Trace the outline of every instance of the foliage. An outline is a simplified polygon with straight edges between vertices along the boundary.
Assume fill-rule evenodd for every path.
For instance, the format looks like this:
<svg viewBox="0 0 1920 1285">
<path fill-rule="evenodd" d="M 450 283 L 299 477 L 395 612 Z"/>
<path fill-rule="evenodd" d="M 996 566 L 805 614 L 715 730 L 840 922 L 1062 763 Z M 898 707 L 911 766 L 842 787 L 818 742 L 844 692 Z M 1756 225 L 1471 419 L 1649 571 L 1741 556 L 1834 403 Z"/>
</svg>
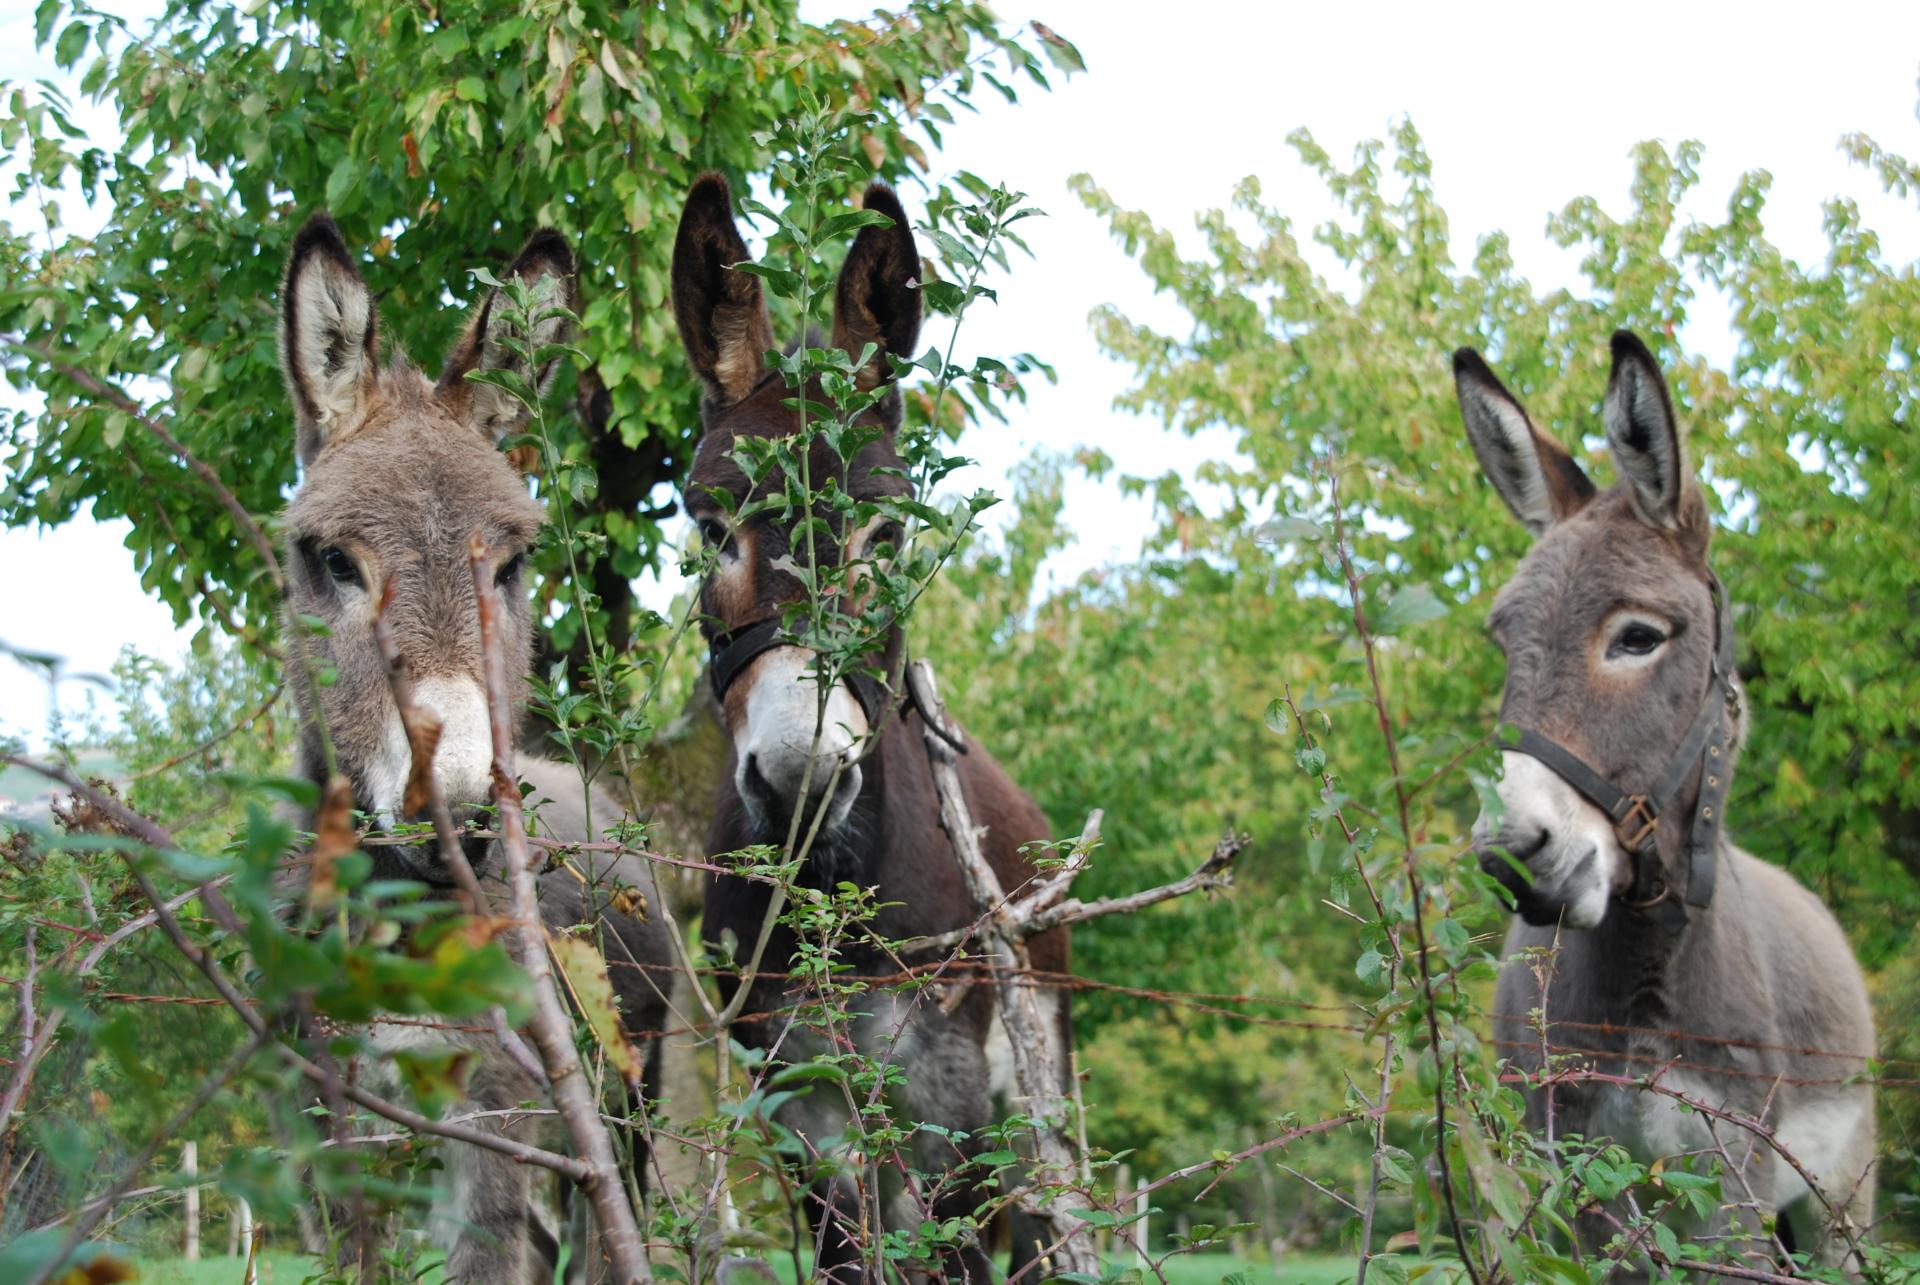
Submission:
<svg viewBox="0 0 1920 1285">
<path fill-rule="evenodd" d="M 991 58 L 1044 82 L 1038 58 L 1078 62 L 1044 27 L 1012 35 L 979 7 L 923 5 L 864 24 L 803 24 L 789 8 L 386 13 L 344 3 L 211 13 L 182 2 L 148 36 L 48 0 L 41 36 L 120 110 L 128 141 L 106 152 L 73 139 L 53 90 L 15 91 L 0 129 L 17 159 L 16 209 L 39 209 L 65 183 L 115 202 L 97 238 L 6 235 L 9 376 L 46 396 L 47 415 L 16 417 L 0 522 L 128 512 L 152 590 L 255 641 L 276 604 L 229 518 L 125 412 L 86 397 L 56 365 L 77 360 L 155 403 L 255 511 L 272 511 L 289 477 L 267 300 L 298 201 L 317 191 L 376 250 L 366 270 L 404 347 L 440 350 L 473 262 L 503 257 L 529 223 L 559 223 L 588 264 L 581 375 L 568 413 L 536 418 L 535 453 L 556 529 L 543 548 L 546 613 L 581 682 L 550 670 L 538 701 L 581 770 L 646 743 L 669 649 L 685 632 L 633 612 L 623 581 L 659 554 L 660 488 L 685 467 L 695 401 L 664 311 L 670 214 L 695 172 L 720 167 L 773 234 L 758 273 L 794 346 L 775 357 L 806 418 L 799 438 L 739 448 L 744 471 L 790 479 L 755 512 L 828 526 L 839 564 L 796 567 L 807 597 L 782 623 L 834 675 L 871 666 L 886 630 L 906 619 L 972 727 L 1067 834 L 1102 807 L 1105 838 L 1081 893 L 1113 892 L 1191 869 L 1225 823 L 1257 835 L 1234 896 L 1178 901 L 1077 931 L 1076 970 L 1133 992 L 1076 995 L 1076 1025 L 1101 1184 L 1117 1154 L 1146 1176 L 1198 1165 L 1155 1205 L 1356 1248 L 1380 1277 L 1589 1279 L 1565 1254 L 1565 1222 L 1591 1195 L 1635 1184 L 1651 1203 L 1620 1232 L 1675 1261 L 1716 1250 L 1677 1242 L 1660 1217 L 1731 1198 L 1712 1171 L 1531 1137 L 1484 1041 L 1487 984 L 1503 912 L 1459 854 L 1486 775 L 1501 660 L 1478 626 L 1526 539 L 1482 480 L 1459 430 L 1445 358 L 1463 342 L 1486 349 L 1549 433 L 1591 462 L 1607 332 L 1625 324 L 1656 340 L 1717 513 L 1715 565 L 1739 608 L 1740 668 L 1755 715 L 1734 798 L 1734 838 L 1817 888 L 1845 922 L 1872 974 L 1887 1057 L 1913 1059 L 1915 973 L 1904 941 L 1920 902 L 1920 789 L 1916 776 L 1915 268 L 1888 263 L 1850 205 L 1831 204 L 1824 263 L 1792 263 L 1765 240 L 1765 175 L 1741 179 L 1722 222 L 1681 223 L 1700 149 L 1641 147 L 1626 211 L 1576 200 L 1550 226 L 1583 254 L 1584 287 L 1543 294 L 1517 275 L 1503 235 L 1458 261 L 1412 124 L 1339 166 L 1303 132 L 1291 141 L 1344 211 L 1305 238 L 1250 178 L 1200 224 L 1197 252 L 1081 179 L 1078 191 L 1192 322 L 1179 334 L 1096 313 L 1101 342 L 1137 373 L 1123 406 L 1183 431 L 1229 427 L 1241 449 L 1196 474 L 1122 480 L 1155 499 L 1162 522 L 1149 555 L 1035 600 L 1040 564 L 1063 544 L 1064 459 L 1033 461 L 1001 538 L 965 543 L 987 496 L 935 497 L 956 463 L 942 439 L 1045 367 L 1028 357 L 956 367 L 951 335 L 920 359 L 903 446 L 919 499 L 862 504 L 806 476 L 809 444 L 858 447 L 857 358 L 810 341 L 837 259 L 864 219 L 835 211 L 864 177 L 909 174 Z M 140 858 L 177 888 L 220 871 L 243 889 L 255 989 L 287 1014 L 314 1002 L 353 1018 L 376 1002 L 458 1014 L 520 997 L 500 954 L 442 936 L 465 973 L 371 952 L 378 935 L 445 914 L 341 861 L 346 931 L 321 916 L 286 934 L 267 915 L 262 868 L 288 836 L 259 805 L 274 792 L 276 705 L 247 660 L 213 647 L 182 677 L 123 666 L 135 803 L 178 824 L 192 853 Z M 774 1117 L 795 1094 L 843 1099 L 863 1157 L 911 1169 L 916 1123 L 890 1111 L 900 1068 L 854 1053 L 781 1066 L 720 1044 L 714 1111 L 674 1125 L 709 1165 L 695 1194 L 657 1206 L 652 1231 L 698 1278 L 722 1257 L 777 1254 L 802 1180 L 835 1171 Z M 43 1073 L 106 1098 L 98 1119 L 73 1122 L 43 1102 L 27 1136 L 82 1191 L 81 1157 L 137 1145 L 243 1028 L 218 1008 L 193 1044 L 161 1010 L 94 1011 L 95 993 L 179 985 L 179 961 L 147 941 L 63 998 L 83 1039 Z M 247 1092 L 214 1105 L 232 1160 L 221 1181 L 284 1220 L 310 1164 L 332 1208 L 419 1198 L 420 1157 L 334 1160 L 246 1103 L 301 1092 L 287 1071 L 249 1065 Z M 731 858 L 781 890 L 809 992 L 805 1018 L 843 1046 L 865 985 L 842 975 L 842 951 L 874 909 L 865 889 L 805 889 L 794 877 L 812 835 L 797 823 L 785 846 Z M 958 323 L 1025 212 L 1018 196 L 967 176 L 934 194 L 923 233 L 945 265 L 924 298 Z M 31 908 L 89 897 L 122 917 L 138 908 L 112 842 L 68 840 L 0 895 L 0 961 L 18 977 Z M 1911 1233 L 1920 1194 L 1910 1086 L 1882 1089 L 1886 1237 Z M 1701 289 L 1729 299 L 1740 344 L 1725 371 L 1683 347 Z M 924 1263 L 992 1210 L 872 1241 L 876 1261 Z M 878 515 L 903 525 L 887 557 L 849 562 L 848 534 Z M 1349 1117 L 1254 1163 L 1230 1155 L 1266 1137 Z M 1855 139 L 1892 189 L 1914 189 L 1911 164 Z M 744 1222 L 712 1232 L 721 1177 Z M 689 1001 L 724 1027 L 727 989 Z M 259 735 L 210 739 L 261 709 Z"/>
<path fill-rule="evenodd" d="M 773 129 L 809 99 L 861 114 L 863 172 L 891 180 L 929 173 L 928 148 L 972 95 L 1079 67 L 1074 47 L 1044 28 L 1010 29 L 982 5 L 918 3 L 862 21 L 803 22 L 791 2 L 635 6 L 460 3 L 408 10 L 350 0 L 209 7 L 177 0 L 144 32 L 82 4 L 42 0 L 35 35 L 89 97 L 112 105 L 124 136 L 114 144 L 88 139 L 73 123 L 73 105 L 52 85 L 6 86 L 0 117 L 13 212 L 0 226 L 0 331 L 8 380 L 45 398 L 45 414 L 13 411 L 4 431 L 8 478 L 0 494 L 0 522 L 62 523 L 89 506 L 97 517 L 129 516 L 143 582 L 184 620 L 195 614 L 261 640 L 276 608 L 272 587 L 228 515 L 124 411 L 81 389 L 57 367 L 70 362 L 170 413 L 183 441 L 257 514 L 274 513 L 295 472 L 275 349 L 277 276 L 305 210 L 328 205 L 350 244 L 374 247 L 362 269 L 381 304 L 391 348 L 429 355 L 447 350 L 458 319 L 444 301 L 473 299 L 472 267 L 504 263 L 530 228 L 552 224 L 568 236 L 582 265 L 584 367 L 570 415 L 555 425 L 590 609 L 603 617 L 593 632 L 622 650 L 644 627 L 627 582 L 660 558 L 661 527 L 693 441 L 697 401 L 669 316 L 667 268 L 678 201 L 698 173 L 717 168 L 741 191 L 782 181 L 768 170 Z M 541 562 L 556 652 L 572 651 L 583 619 L 557 546 Z M 98 209 L 102 224 L 62 206 L 65 190 Z"/>
<path fill-rule="evenodd" d="M 1740 669 L 1756 714 L 1733 801 L 1735 840 L 1813 883 L 1850 927 L 1870 970 L 1893 959 L 1920 899 L 1911 853 L 1914 739 L 1911 520 L 1914 268 L 1885 262 L 1849 203 L 1829 206 L 1830 258 L 1810 267 L 1787 260 L 1763 236 L 1764 173 L 1738 183 L 1724 223 L 1682 226 L 1675 209 L 1695 180 L 1698 147 L 1642 147 L 1627 214 L 1580 199 L 1551 223 L 1557 240 L 1582 247 L 1590 292 L 1538 294 L 1515 274 L 1503 235 L 1484 239 L 1467 265 L 1454 263 L 1424 148 L 1410 123 L 1340 168 L 1303 132 L 1291 140 L 1345 210 L 1307 244 L 1248 178 L 1229 209 L 1201 215 L 1199 254 L 1079 179 L 1080 194 L 1193 321 L 1190 333 L 1166 333 L 1101 309 L 1094 321 L 1103 344 L 1138 373 L 1122 404 L 1186 432 L 1225 425 L 1238 436 L 1239 456 L 1198 467 L 1213 499 L 1190 495 L 1176 475 L 1134 482 L 1157 498 L 1162 519 L 1156 555 L 1134 570 L 1108 572 L 1037 606 L 1033 627 L 1001 641 L 975 667 L 1003 739 L 1036 746 L 1020 772 L 1049 802 L 1106 800 L 1118 856 L 1166 851 L 1166 841 L 1132 846 L 1128 827 L 1171 828 L 1191 851 L 1226 814 L 1273 817 L 1272 848 L 1247 873 L 1283 890 L 1228 931 L 1192 904 L 1167 911 L 1189 921 L 1178 933 L 1126 920 L 1084 932 L 1082 952 L 1110 980 L 1160 986 L 1203 958 L 1216 985 L 1231 988 L 1263 941 L 1333 985 L 1342 953 L 1298 949 L 1330 932 L 1307 917 L 1332 875 L 1336 902 L 1355 894 L 1323 836 L 1293 846 L 1284 817 L 1327 815 L 1282 774 L 1296 741 L 1248 746 L 1260 700 L 1245 688 L 1291 686 L 1341 771 L 1341 795 L 1389 817 L 1395 783 L 1368 704 L 1349 603 L 1327 554 L 1326 476 L 1335 468 L 1369 615 L 1390 625 L 1377 653 L 1406 781 L 1423 781 L 1461 756 L 1479 772 L 1492 764 L 1472 747 L 1490 725 L 1500 684 L 1500 655 L 1480 638 L 1480 617 L 1527 539 L 1483 482 L 1459 431 L 1446 357 L 1463 342 L 1487 349 L 1544 428 L 1586 461 L 1593 456 L 1607 332 L 1625 324 L 1660 340 L 1694 455 L 1712 482 L 1720 522 L 1714 562 L 1740 609 Z M 1731 371 L 1684 353 L 1674 339 L 1700 282 L 1730 296 L 1741 344 Z M 1455 773 L 1419 797 L 1414 823 L 1441 852 L 1454 851 L 1476 804 L 1470 780 Z M 1019 693 L 1042 669 L 1056 674 L 1044 701 L 1073 711 L 1072 735 L 1039 733 Z M 1081 790 L 1136 758 L 1146 763 L 1123 788 Z M 1881 1094 L 1893 1138 L 1912 1105 L 1892 1088 Z M 1459 876 L 1442 864 L 1427 872 L 1435 896 L 1459 896 Z M 1458 908 L 1469 931 L 1495 924 L 1470 898 Z M 983 571 L 1018 567 L 1018 548 Z"/>
</svg>

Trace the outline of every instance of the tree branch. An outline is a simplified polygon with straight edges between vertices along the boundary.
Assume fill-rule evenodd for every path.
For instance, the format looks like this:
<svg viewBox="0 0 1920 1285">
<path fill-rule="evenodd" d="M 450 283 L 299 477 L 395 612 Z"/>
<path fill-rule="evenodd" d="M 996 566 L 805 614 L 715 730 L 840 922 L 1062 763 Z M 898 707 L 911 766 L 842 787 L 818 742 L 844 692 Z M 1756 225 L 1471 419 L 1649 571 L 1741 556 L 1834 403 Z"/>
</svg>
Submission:
<svg viewBox="0 0 1920 1285">
<path fill-rule="evenodd" d="M 494 799 L 500 818 L 512 905 L 523 945 L 523 964 L 534 985 L 534 1012 L 529 1025 L 540 1054 L 555 1105 L 584 1161 L 580 1185 L 588 1192 L 601 1227 L 603 1246 L 621 1285 L 652 1281 L 651 1273 L 638 1224 L 621 1182 L 613 1145 L 575 1047 L 573 1025 L 554 985 L 514 764 L 512 703 L 500 636 L 492 552 L 477 533 L 469 540 L 469 562 L 476 596 L 492 738 Z"/>
</svg>

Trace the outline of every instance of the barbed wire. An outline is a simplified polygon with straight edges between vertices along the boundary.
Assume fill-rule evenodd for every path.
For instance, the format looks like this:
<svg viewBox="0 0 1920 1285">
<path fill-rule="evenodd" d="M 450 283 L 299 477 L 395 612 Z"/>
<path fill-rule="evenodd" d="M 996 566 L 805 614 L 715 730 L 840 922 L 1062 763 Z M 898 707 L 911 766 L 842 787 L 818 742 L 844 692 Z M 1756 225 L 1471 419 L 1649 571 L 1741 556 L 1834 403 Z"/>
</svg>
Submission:
<svg viewBox="0 0 1920 1285">
<path fill-rule="evenodd" d="M 1490 1048 L 1545 1054 L 1549 1059 L 1588 1059 L 1670 1067 L 1689 1074 L 1754 1080 L 1799 1087 L 1863 1084 L 1897 1088 L 1920 1086 L 1920 1077 L 1894 1077 L 1865 1071 L 1867 1066 L 1920 1066 L 1918 1059 L 1756 1041 L 1664 1028 L 1548 1019 L 1548 1027 L 1618 1035 L 1643 1035 L 1712 1047 L 1793 1054 L 1858 1063 L 1864 1069 L 1852 1074 L 1805 1076 L 1622 1048 L 1598 1048 L 1555 1040 L 1484 1038 Z M 1369 1028 L 1357 1023 L 1281 1017 L 1233 1006 L 1263 1006 L 1312 1011 L 1366 1013 L 1366 1005 L 1244 993 L 1189 991 L 1140 987 L 1071 974 L 1038 970 L 1021 975 L 1019 984 L 1056 992 L 1111 994 L 1274 1029 L 1324 1031 L 1363 1037 Z M 948 988 L 991 982 L 1014 971 L 983 960 L 959 960 L 948 965 L 945 974 L 931 977 L 939 963 L 921 964 L 887 974 L 840 974 L 833 979 L 838 986 L 862 985 L 876 989 L 924 984 Z M 101 1002 L 224 1008 L 226 1000 L 213 996 L 106 991 L 95 995 Z M 383 1015 L 368 1024 L 442 1030 L 452 1034 L 491 1035 L 493 1027 L 438 1018 Z M 712 1023 L 703 1021 L 626 1032 L 635 1041 L 713 1037 Z M 682 975 L 687 971 L 673 965 L 608 960 L 608 966 Z M 789 1007 L 737 1015 L 735 1023 L 757 1023 L 789 1015 Z M 804 975 L 764 971 L 753 974 L 754 980 L 810 982 Z M 723 967 L 703 967 L 697 973 L 737 978 L 742 975 Z M 1494 1013 L 1493 1020 L 1531 1024 L 1531 1020 Z M 17 980 L 0 976 L 0 986 L 17 985 Z"/>
</svg>

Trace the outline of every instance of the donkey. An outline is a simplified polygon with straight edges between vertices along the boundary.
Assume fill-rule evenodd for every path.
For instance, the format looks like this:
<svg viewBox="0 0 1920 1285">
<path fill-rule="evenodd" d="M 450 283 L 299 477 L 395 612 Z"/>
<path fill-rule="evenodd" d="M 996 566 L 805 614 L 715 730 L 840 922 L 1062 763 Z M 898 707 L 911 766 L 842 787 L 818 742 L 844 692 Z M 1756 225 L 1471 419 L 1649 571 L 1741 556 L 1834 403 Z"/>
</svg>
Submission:
<svg viewBox="0 0 1920 1285">
<path fill-rule="evenodd" d="M 792 392 L 764 359 L 775 341 L 759 278 L 733 269 L 749 259 L 723 178 L 709 173 L 690 190 L 678 230 L 672 272 L 673 308 L 691 366 L 704 387 L 703 432 L 684 494 L 688 510 L 715 557 L 699 599 L 713 660 L 708 673 L 732 747 L 708 842 L 714 854 L 785 842 L 796 811 L 821 827 L 802 868 L 801 883 L 826 890 L 845 880 L 878 891 L 873 930 L 887 940 L 942 933 L 970 923 L 974 910 L 940 821 L 919 709 L 867 673 L 841 679 L 823 694 L 813 656 L 781 632 L 782 609 L 803 599 L 803 586 L 784 568 L 799 551 L 790 526 L 763 513 L 738 523 L 728 516 L 786 484 L 777 471 L 754 488 L 732 458 L 738 442 L 794 436 L 800 429 Z M 831 344 L 856 358 L 873 347 L 855 382 L 862 391 L 889 390 L 860 421 L 878 432 L 846 462 L 816 439 L 807 465 L 816 492 L 830 479 L 857 500 L 906 495 L 910 489 L 895 442 L 903 411 L 888 358 L 913 356 L 921 322 L 920 261 L 904 211 L 890 189 L 875 184 L 863 202 L 892 222 L 859 231 L 838 277 Z M 996 1118 L 991 1101 L 1010 1092 L 1011 1069 L 990 983 L 981 980 L 952 1005 L 874 992 L 853 1028 L 863 1052 L 891 1055 L 907 1077 L 895 1100 L 895 1118 L 975 1133 Z M 983 749 L 966 737 L 959 770 L 973 816 L 988 828 L 983 847 L 1004 888 L 1017 889 L 1035 874 L 1021 847 L 1049 834 L 1043 814 Z M 859 1195 L 850 1176 L 817 1182 L 808 1207 L 823 1244 L 816 1270 L 839 1282 L 864 1279 L 860 1251 L 848 1231 L 863 1224 Z M 767 886 L 720 874 L 707 884 L 703 934 L 715 946 L 730 937 L 749 951 L 771 902 Z M 782 926 L 774 931 L 743 1011 L 766 1014 L 792 1008 L 801 992 L 782 981 L 798 944 Z M 818 1092 L 783 1106 L 780 1121 L 822 1150 L 851 1130 L 845 1103 Z M 889 557 L 903 533 L 883 518 L 841 539 L 812 532 L 818 567 Z M 785 1022 L 744 1022 L 737 1039 L 797 1059 L 816 1049 L 784 1031 Z M 948 1175 L 963 1158 L 949 1142 L 924 1131 L 915 1135 L 913 1164 L 921 1174 Z M 990 1270 L 982 1247 L 970 1242 L 941 1264 L 943 1278 L 986 1281 Z M 848 942 L 842 955 L 857 974 L 894 976 L 900 961 L 860 942 Z M 1059 929 L 1030 943 L 1035 969 L 1065 973 L 1069 938 Z M 888 1173 L 887 1222 L 912 1227 L 928 1214 Z M 930 1214 L 965 1217 L 978 1203 L 971 1184 L 951 1181 Z M 906 641 L 896 620 L 873 668 L 896 674 Z M 1013 1219 L 1015 1268 L 1035 1256 L 1034 1236 Z M 1054 1012 L 1066 1048 L 1068 1016 L 1063 998 Z"/>
<path fill-rule="evenodd" d="M 1842 1261 L 1852 1235 L 1872 1222 L 1875 1121 L 1872 1085 L 1856 1081 L 1876 1046 L 1866 987 L 1843 932 L 1823 903 L 1786 873 L 1735 847 L 1722 836 L 1725 802 L 1747 714 L 1734 670 L 1731 609 L 1708 563 L 1711 518 L 1687 463 L 1664 375 L 1644 343 L 1627 331 L 1615 333 L 1602 422 L 1620 480 L 1601 493 L 1564 449 L 1539 431 L 1474 350 L 1459 350 L 1452 361 L 1466 433 L 1489 481 L 1537 540 L 1495 602 L 1488 624 L 1508 663 L 1499 721 L 1519 734 L 1505 742 L 1498 817 L 1483 812 L 1473 831 L 1479 861 L 1511 894 L 1517 909 L 1496 991 L 1496 1032 L 1513 1063 L 1531 1073 L 1542 1067 L 1532 1012 L 1544 1011 L 1548 1044 L 1579 1049 L 1601 1075 L 1646 1078 L 1710 1109 L 1764 1122 L 1818 1184 L 1815 1192 L 1767 1142 L 1664 1094 L 1591 1079 L 1528 1093 L 1532 1125 L 1622 1144 L 1641 1163 L 1719 1148 L 1737 1167 L 1723 1178 L 1723 1205 L 1773 1210 L 1780 1247 Z M 1545 993 L 1523 952 L 1556 948 Z"/>
<path fill-rule="evenodd" d="M 301 685 L 300 769 L 323 782 L 322 719 L 358 808 L 387 826 L 411 820 L 403 804 L 412 755 L 374 631 L 377 606 L 388 592 L 387 625 L 413 677 L 411 700 L 443 725 L 431 774 L 457 819 L 472 819 L 490 799 L 492 748 L 468 541 L 476 530 L 495 552 L 507 673 L 524 676 L 531 665 L 532 623 L 524 571 L 544 513 L 498 444 L 527 421 L 526 406 L 495 386 L 468 382 L 469 371 L 509 368 L 519 361 L 504 347 L 499 292 L 482 303 L 436 382 L 400 357 L 379 365 L 374 301 L 333 221 L 322 211 L 295 236 L 283 283 L 280 349 L 305 479 L 285 511 L 288 629 L 315 617 L 328 628 L 303 644 L 339 676 L 329 687 Z M 450 1182 L 433 1219 L 434 1236 L 448 1251 L 447 1280 L 492 1283 L 550 1281 L 559 1243 L 525 1166 L 491 1151 L 450 1143 Z M 540 876 L 541 914 L 550 929 L 596 925 L 629 1029 L 659 1029 L 664 1008 L 651 971 L 670 962 L 666 928 L 644 914 L 613 909 L 613 896 L 623 885 L 657 908 L 653 878 L 645 861 L 587 854 Z M 462 1110 L 503 1110 L 542 1096 L 543 1087 L 491 1036 L 456 1035 L 375 1021 L 370 1043 L 383 1054 L 429 1041 L 464 1046 L 476 1056 Z M 518 771 L 547 801 L 536 816 L 540 831 L 566 842 L 591 841 L 620 811 L 596 791 L 584 791 L 574 768 L 529 755 L 518 759 Z M 574 260 L 560 233 L 541 229 L 528 240 L 509 270 L 562 303 L 573 301 Z M 413 879 L 442 890 L 453 885 L 434 844 L 371 847 L 376 877 Z M 490 841 L 468 836 L 462 846 L 483 883 L 497 889 L 503 865 Z M 558 340 L 564 321 L 537 321 L 536 343 Z M 552 364 L 520 373 L 543 391 L 555 373 Z M 537 1136 L 549 1147 L 560 1141 L 549 1120 Z M 577 1245 L 569 1276 L 588 1265 Z M 522 676 L 513 697 L 516 713 L 526 699 Z"/>
</svg>

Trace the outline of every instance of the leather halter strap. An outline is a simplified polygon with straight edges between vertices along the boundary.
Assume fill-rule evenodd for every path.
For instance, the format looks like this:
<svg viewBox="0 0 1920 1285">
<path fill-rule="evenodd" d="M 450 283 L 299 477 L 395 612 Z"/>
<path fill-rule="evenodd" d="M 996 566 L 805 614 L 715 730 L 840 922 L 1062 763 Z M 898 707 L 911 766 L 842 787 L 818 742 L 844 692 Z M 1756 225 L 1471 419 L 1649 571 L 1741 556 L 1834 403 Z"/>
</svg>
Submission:
<svg viewBox="0 0 1920 1285">
<path fill-rule="evenodd" d="M 1717 880 L 1717 850 L 1726 797 L 1730 788 L 1729 753 L 1734 721 L 1728 712 L 1738 704 L 1733 665 L 1734 637 L 1729 606 L 1719 580 L 1709 571 L 1706 579 L 1713 602 L 1716 637 L 1707 689 L 1693 724 L 1648 793 L 1630 795 L 1567 748 L 1532 729 L 1516 729 L 1517 734 L 1500 742 L 1501 748 L 1528 755 L 1543 764 L 1609 817 L 1619 840 L 1634 860 L 1634 886 L 1627 896 L 1633 909 L 1648 910 L 1669 900 L 1670 892 L 1657 852 L 1657 823 L 1699 766 L 1700 784 L 1683 854 L 1687 873 L 1686 904 L 1700 909 L 1710 904 Z"/>
<path fill-rule="evenodd" d="M 787 635 L 779 617 L 770 617 L 729 632 L 714 635 L 710 644 L 709 676 L 715 700 L 723 701 L 734 682 L 760 655 L 783 646 L 802 646 Z M 907 683 L 905 693 L 895 693 L 873 674 L 862 670 L 842 676 L 865 714 L 869 728 L 877 728 L 893 703 L 902 699 L 922 714 L 923 721 L 960 754 L 969 752 L 964 741 L 949 734 L 940 721 L 926 717 Z"/>
</svg>

